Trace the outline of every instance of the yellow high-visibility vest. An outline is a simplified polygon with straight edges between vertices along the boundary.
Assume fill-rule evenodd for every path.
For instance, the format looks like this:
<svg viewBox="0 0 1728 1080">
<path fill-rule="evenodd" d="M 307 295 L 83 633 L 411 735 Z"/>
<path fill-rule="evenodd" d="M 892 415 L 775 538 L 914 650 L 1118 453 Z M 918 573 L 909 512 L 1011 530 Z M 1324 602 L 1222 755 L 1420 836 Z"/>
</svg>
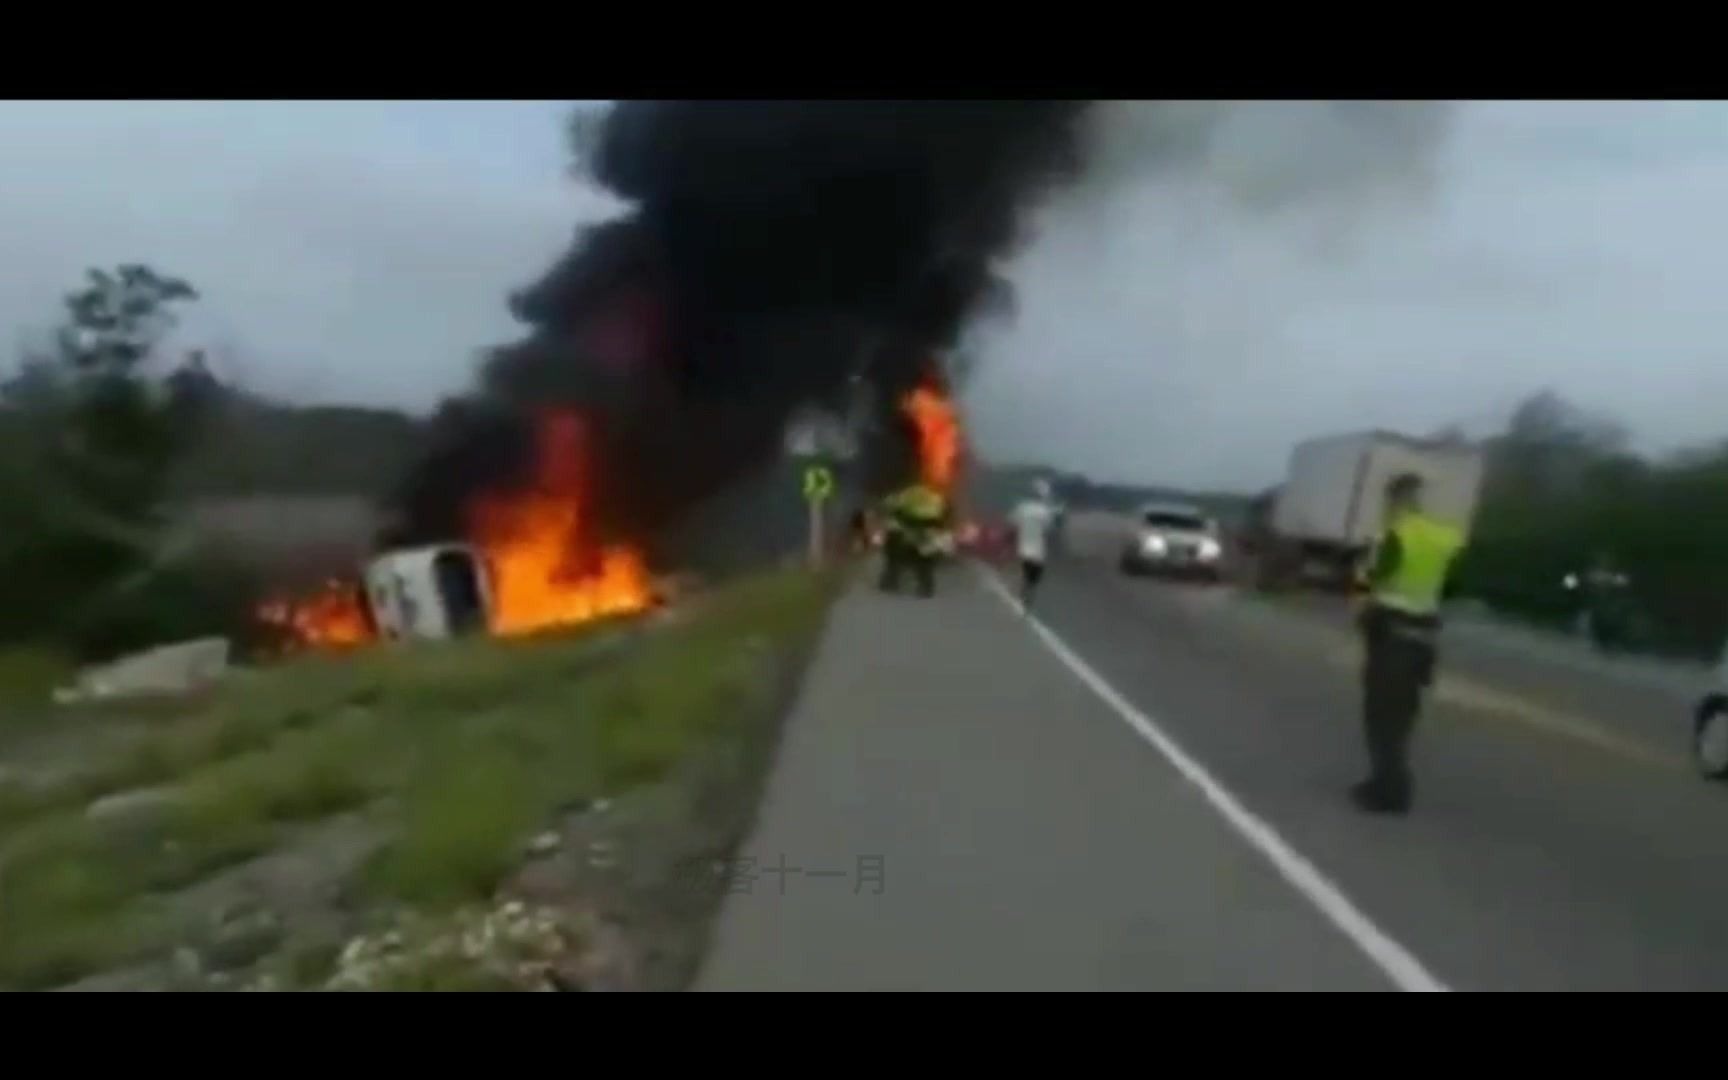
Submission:
<svg viewBox="0 0 1728 1080">
<path fill-rule="evenodd" d="M 1386 607 L 1416 615 L 1431 615 L 1437 613 L 1446 579 L 1452 564 L 1464 545 L 1464 533 L 1453 526 L 1420 513 L 1406 513 L 1392 523 L 1387 532 L 1396 536 L 1399 547 L 1399 561 L 1389 578 L 1374 587 L 1373 601 Z"/>
<path fill-rule="evenodd" d="M 888 501 L 889 512 L 896 519 L 913 521 L 922 524 L 933 524 L 939 522 L 945 510 L 945 503 L 941 494 L 926 485 L 916 484 L 896 492 Z"/>
</svg>

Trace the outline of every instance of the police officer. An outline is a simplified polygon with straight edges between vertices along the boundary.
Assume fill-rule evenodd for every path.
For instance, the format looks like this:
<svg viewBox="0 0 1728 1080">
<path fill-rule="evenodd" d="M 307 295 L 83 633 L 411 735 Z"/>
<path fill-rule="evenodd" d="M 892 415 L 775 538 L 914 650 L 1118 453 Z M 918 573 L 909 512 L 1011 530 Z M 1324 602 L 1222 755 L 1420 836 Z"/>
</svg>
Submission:
<svg viewBox="0 0 1728 1080">
<path fill-rule="evenodd" d="M 1395 477 L 1387 487 L 1387 523 L 1359 585 L 1368 593 L 1359 621 L 1365 648 L 1363 680 L 1364 727 L 1371 770 L 1369 778 L 1351 789 L 1352 799 L 1361 810 L 1378 813 L 1407 813 L 1414 794 L 1407 752 L 1420 707 L 1422 691 L 1433 681 L 1440 602 L 1447 575 L 1464 542 L 1462 531 L 1425 513 L 1422 507 L 1423 481 L 1409 473 Z"/>
<path fill-rule="evenodd" d="M 934 570 L 940 531 L 944 527 L 947 511 L 946 499 L 936 489 L 922 482 L 915 482 L 889 496 L 884 504 L 885 526 L 881 587 L 884 591 L 897 591 L 902 571 L 910 567 L 915 577 L 919 594 L 927 598 L 934 595 Z"/>
</svg>

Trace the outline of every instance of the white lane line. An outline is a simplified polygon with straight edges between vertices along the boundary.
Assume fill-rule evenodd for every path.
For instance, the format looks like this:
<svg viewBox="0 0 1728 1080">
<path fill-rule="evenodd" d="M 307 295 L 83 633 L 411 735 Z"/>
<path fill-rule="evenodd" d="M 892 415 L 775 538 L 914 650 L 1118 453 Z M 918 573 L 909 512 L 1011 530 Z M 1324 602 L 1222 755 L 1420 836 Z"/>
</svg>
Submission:
<svg viewBox="0 0 1728 1080">
<path fill-rule="evenodd" d="M 1385 933 L 1332 882 L 1305 857 L 1279 836 L 1271 825 L 1250 811 L 1153 721 L 1116 690 L 1035 615 L 1024 619 L 1036 637 L 1079 679 L 1170 762 L 1247 842 L 1263 854 L 1290 885 L 1305 897 L 1403 992 L 1447 992 L 1449 988 L 1432 975 L 1413 954 Z M 1020 604 L 995 573 L 980 566 L 978 570 L 988 588 L 1018 616 Z"/>
</svg>

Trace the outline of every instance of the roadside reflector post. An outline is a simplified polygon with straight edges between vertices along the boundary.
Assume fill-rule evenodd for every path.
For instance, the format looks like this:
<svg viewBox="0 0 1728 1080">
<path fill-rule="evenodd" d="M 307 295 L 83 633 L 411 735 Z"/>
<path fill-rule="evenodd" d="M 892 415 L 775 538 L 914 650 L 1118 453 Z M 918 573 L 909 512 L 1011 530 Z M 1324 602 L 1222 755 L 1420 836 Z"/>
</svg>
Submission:
<svg viewBox="0 0 1728 1080">
<path fill-rule="evenodd" d="M 802 487 L 808 510 L 809 565 L 818 569 L 824 562 L 825 543 L 824 539 L 825 505 L 834 492 L 834 478 L 832 470 L 824 464 L 810 464 L 804 470 Z"/>
</svg>

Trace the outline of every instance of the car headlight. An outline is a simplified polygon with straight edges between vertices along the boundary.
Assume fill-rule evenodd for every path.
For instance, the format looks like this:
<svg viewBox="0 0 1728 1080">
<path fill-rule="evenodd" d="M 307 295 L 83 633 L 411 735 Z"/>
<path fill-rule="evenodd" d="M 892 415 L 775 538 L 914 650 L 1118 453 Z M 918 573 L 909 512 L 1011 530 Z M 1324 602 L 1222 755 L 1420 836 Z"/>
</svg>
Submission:
<svg viewBox="0 0 1728 1080">
<path fill-rule="evenodd" d="M 1142 550 L 1149 555 L 1164 555 L 1167 549 L 1167 543 L 1163 537 L 1156 535 L 1152 535 L 1142 538 Z"/>
<path fill-rule="evenodd" d="M 1215 540 L 1208 538 L 1200 541 L 1198 548 L 1199 558 L 1204 561 L 1216 561 L 1222 554 L 1221 545 Z"/>
</svg>

